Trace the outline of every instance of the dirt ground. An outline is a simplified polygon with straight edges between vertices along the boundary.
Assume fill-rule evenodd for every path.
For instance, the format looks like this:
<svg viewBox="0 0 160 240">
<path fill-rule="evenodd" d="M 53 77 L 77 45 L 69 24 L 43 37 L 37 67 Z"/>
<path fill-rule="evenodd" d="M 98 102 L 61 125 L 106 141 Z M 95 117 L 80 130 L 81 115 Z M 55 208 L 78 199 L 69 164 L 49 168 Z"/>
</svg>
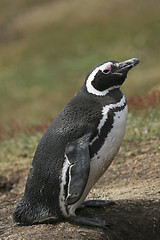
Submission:
<svg viewBox="0 0 160 240">
<path fill-rule="evenodd" d="M 71 239 L 78 240 L 87 239 L 91 240 L 95 239 L 98 240 L 102 239 L 115 240 L 156 240 L 160 239 L 160 143 L 159 145 L 160 139 L 156 139 L 145 142 L 143 142 L 138 145 L 132 144 L 127 151 L 122 148 L 110 167 L 89 194 L 88 198 L 90 199 L 94 198 L 115 200 L 116 204 L 109 207 L 101 208 L 89 208 L 82 210 L 79 214 L 84 216 L 93 217 L 99 217 L 107 220 L 111 225 L 105 230 L 99 228 L 95 228 L 72 225 L 68 222 L 41 224 L 29 226 L 20 226 L 14 223 L 11 216 L 14 207 L 23 194 L 26 179 L 30 164 L 19 168 L 16 172 L 11 168 L 6 172 L 0 176 L 0 239 L 14 239 L 18 240 L 25 239 L 33 239 L 37 240 L 44 239 L 54 239 L 59 240 L 63 239 L 67 240 Z"/>
</svg>

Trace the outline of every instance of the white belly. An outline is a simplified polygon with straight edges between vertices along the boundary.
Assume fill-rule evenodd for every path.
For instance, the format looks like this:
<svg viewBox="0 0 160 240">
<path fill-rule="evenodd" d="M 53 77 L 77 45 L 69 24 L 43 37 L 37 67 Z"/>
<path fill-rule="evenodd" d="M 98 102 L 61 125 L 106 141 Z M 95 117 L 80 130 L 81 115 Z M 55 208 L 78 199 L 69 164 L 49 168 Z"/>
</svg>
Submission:
<svg viewBox="0 0 160 240">
<path fill-rule="evenodd" d="M 103 145 L 95 156 L 91 159 L 90 168 L 90 172 L 87 184 L 84 192 L 82 196 L 79 201 L 69 207 L 69 215 L 73 215 L 77 207 L 80 206 L 85 199 L 91 189 L 94 185 L 107 169 L 111 163 L 118 151 L 122 142 L 124 136 L 126 123 L 128 109 L 127 111 L 127 104 L 126 107 L 121 111 L 115 113 L 113 127 L 109 133 Z"/>
<path fill-rule="evenodd" d="M 102 175 L 107 169 L 111 163 L 113 159 L 117 153 L 120 147 L 124 136 L 126 123 L 127 115 L 127 106 L 121 111 L 116 113 L 114 117 L 114 122 L 113 127 L 107 137 L 104 143 L 104 144 L 99 151 L 96 156 L 91 159 L 90 172 L 89 181 L 87 181 L 95 184 L 95 183 Z"/>
</svg>

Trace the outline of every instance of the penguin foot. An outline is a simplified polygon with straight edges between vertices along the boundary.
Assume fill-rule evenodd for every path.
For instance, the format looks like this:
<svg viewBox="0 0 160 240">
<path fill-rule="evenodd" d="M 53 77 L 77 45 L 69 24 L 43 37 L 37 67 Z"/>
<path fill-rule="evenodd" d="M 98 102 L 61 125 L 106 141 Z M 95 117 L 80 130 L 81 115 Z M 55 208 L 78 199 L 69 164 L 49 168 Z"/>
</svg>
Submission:
<svg viewBox="0 0 160 240">
<path fill-rule="evenodd" d="M 87 226 L 98 227 L 105 229 L 111 225 L 103 219 L 95 217 L 96 218 L 90 218 L 79 216 L 74 216 L 70 218 L 70 221 L 72 224 L 81 225 Z"/>
<path fill-rule="evenodd" d="M 88 200 L 82 203 L 82 208 L 87 207 L 106 207 L 111 205 L 115 205 L 116 203 L 114 201 L 108 200 Z"/>
</svg>

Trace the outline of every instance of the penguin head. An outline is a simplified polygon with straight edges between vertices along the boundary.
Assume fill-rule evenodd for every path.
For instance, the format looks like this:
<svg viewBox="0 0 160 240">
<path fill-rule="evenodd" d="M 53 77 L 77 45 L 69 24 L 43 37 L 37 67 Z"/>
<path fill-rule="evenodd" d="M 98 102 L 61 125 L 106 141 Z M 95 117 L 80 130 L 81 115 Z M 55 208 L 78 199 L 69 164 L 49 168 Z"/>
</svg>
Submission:
<svg viewBox="0 0 160 240">
<path fill-rule="evenodd" d="M 90 93 L 101 96 L 105 95 L 111 90 L 115 88 L 119 88 L 123 83 L 125 80 L 127 76 L 128 71 L 139 63 L 139 59 L 133 58 L 126 61 L 118 63 L 119 62 L 114 61 L 110 61 L 104 62 L 98 65 L 91 69 L 87 76 L 86 81 L 85 80 L 87 91 Z"/>
</svg>

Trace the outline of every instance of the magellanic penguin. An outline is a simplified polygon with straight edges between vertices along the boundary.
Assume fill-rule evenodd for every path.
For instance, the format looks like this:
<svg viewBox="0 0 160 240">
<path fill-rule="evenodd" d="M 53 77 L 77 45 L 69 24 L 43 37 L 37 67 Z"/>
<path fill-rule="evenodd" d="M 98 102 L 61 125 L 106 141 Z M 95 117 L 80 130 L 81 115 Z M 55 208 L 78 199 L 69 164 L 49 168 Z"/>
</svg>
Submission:
<svg viewBox="0 0 160 240">
<path fill-rule="evenodd" d="M 124 136 L 127 114 L 127 105 L 126 100 L 120 89 L 127 76 L 128 71 L 133 67 L 139 63 L 139 59 L 133 58 L 132 59 L 119 63 L 115 61 L 109 61 L 101 63 L 90 70 L 83 85 L 77 95 L 70 100 L 61 112 L 50 125 L 41 139 L 35 153 L 26 184 L 24 196 L 17 205 L 14 211 L 13 216 L 14 221 L 24 224 L 32 224 L 48 218 L 52 218 L 58 220 L 67 220 L 76 224 L 81 224 L 104 228 L 108 225 L 105 220 L 98 218 L 91 218 L 79 216 L 75 213 L 76 209 L 82 206 L 104 206 L 110 203 L 108 200 L 97 200 L 84 201 L 90 190 L 106 170 L 108 168 L 119 149 Z"/>
</svg>

